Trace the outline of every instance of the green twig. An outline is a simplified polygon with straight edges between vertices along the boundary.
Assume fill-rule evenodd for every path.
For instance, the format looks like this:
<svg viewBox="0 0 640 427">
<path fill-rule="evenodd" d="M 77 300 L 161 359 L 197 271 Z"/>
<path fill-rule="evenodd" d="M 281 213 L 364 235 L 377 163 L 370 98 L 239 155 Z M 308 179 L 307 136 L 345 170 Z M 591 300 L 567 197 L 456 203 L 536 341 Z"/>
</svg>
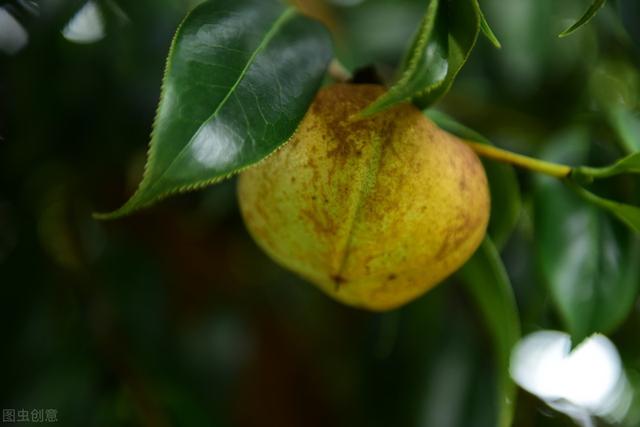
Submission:
<svg viewBox="0 0 640 427">
<path fill-rule="evenodd" d="M 521 167 L 528 170 L 537 172 L 561 179 L 569 177 L 573 170 L 571 167 L 563 164 L 548 162 L 512 152 L 489 145 L 470 141 L 463 141 L 480 156 Z"/>
</svg>

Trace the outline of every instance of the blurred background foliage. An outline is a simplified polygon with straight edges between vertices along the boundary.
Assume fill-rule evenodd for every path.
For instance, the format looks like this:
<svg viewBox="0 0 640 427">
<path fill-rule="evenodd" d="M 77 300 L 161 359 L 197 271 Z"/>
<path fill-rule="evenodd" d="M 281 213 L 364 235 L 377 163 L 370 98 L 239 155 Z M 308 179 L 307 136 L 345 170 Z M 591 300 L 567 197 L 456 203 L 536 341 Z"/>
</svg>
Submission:
<svg viewBox="0 0 640 427">
<path fill-rule="evenodd" d="M 456 280 L 450 280 L 410 305 L 388 314 L 372 314 L 341 306 L 270 261 L 248 237 L 237 210 L 234 179 L 196 193 L 177 197 L 132 217 L 113 222 L 96 222 L 90 212 L 118 207 L 135 189 L 142 171 L 169 42 L 181 18 L 198 1 L 176 0 L 103 1 L 104 37 L 92 44 L 72 43 L 59 32 L 84 2 L 59 0 L 41 3 L 38 14 L 16 13 L 28 36 L 28 44 L 15 54 L 0 53 L 0 300 L 1 304 L 0 405 L 4 408 L 57 408 L 60 426 L 385 426 L 484 427 L 496 424 L 491 390 L 496 388 L 491 343 L 474 304 Z M 587 0 L 482 0 L 483 10 L 504 48 L 496 50 L 482 37 L 455 85 L 438 107 L 480 132 L 500 146 L 532 155 L 600 166 L 640 147 L 639 99 L 640 1 L 622 0 L 608 4 L 590 24 L 563 40 L 556 36 L 585 11 Z M 578 254 L 594 254 L 601 248 L 637 246 L 637 239 L 617 223 L 557 191 L 548 191 L 552 183 L 518 172 L 524 202 L 517 227 L 501 251 L 516 294 L 524 332 L 571 327 L 582 307 L 554 307 L 549 276 L 570 277 L 590 305 L 607 308 L 602 326 L 619 349 L 630 382 L 640 394 L 640 307 L 637 303 L 638 275 L 625 286 L 625 299 L 606 299 L 625 263 L 616 259 L 585 278 L 585 268 L 598 260 Z M 426 0 L 301 0 L 305 7 L 332 28 L 339 57 L 350 70 L 374 63 L 382 74 L 392 75 L 426 7 Z M 523 390 L 518 397 L 515 426 L 566 426 L 573 422 Z M 639 204 L 638 179 L 623 177 L 601 182 L 598 193 Z M 592 235 L 547 233 L 544 227 L 555 222 L 569 223 L 586 214 L 607 231 Z M 554 263 L 549 248 L 574 254 L 573 263 Z M 639 425 L 640 409 L 635 400 L 625 424 Z M 639 263 L 638 254 L 621 248 L 631 266 Z M 3 0 L 0 5 L 9 10 L 12 2 Z"/>
</svg>

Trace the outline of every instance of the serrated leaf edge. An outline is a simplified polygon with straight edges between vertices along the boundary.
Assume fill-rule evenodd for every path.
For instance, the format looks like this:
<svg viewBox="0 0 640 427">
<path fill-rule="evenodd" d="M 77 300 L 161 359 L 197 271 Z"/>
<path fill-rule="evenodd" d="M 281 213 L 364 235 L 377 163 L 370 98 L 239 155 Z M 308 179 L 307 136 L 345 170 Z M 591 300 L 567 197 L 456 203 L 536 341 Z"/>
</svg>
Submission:
<svg viewBox="0 0 640 427">
<path fill-rule="evenodd" d="M 436 90 L 446 85 L 442 94 L 433 100 L 430 104 L 437 102 L 440 99 L 450 90 L 458 75 L 468 60 L 477 42 L 482 24 L 483 15 L 479 4 L 477 0 L 470 0 L 476 11 L 478 20 L 473 39 L 469 49 L 465 53 L 462 61 L 459 67 L 448 68 L 447 73 L 443 79 L 433 83 L 420 91 L 408 96 L 399 98 L 396 102 L 381 109 L 379 105 L 384 105 L 393 94 L 400 90 L 399 88 L 406 84 L 417 66 L 419 56 L 415 56 L 411 58 L 407 70 L 403 73 L 403 77 L 384 94 L 368 106 L 357 115 L 358 118 L 363 118 L 376 114 L 402 102 L 414 101 L 422 109 L 428 107 L 419 103 L 419 99 L 425 97 Z M 435 26 L 434 25 L 437 14 L 438 5 L 434 13 L 429 34 L 424 34 L 421 26 L 421 34 L 416 44 L 423 51 Z M 425 21 L 429 16 L 429 9 Z M 430 3 L 430 7 L 434 3 Z"/>
<path fill-rule="evenodd" d="M 386 93 L 382 95 L 359 113 L 358 117 L 362 118 L 367 117 L 382 111 L 390 106 L 385 107 L 380 111 L 380 106 L 384 104 L 395 94 L 399 92 L 410 80 L 417 68 L 422 55 L 410 55 L 407 67 L 402 74 L 400 78 Z M 430 0 L 425 16 L 421 22 L 415 44 L 411 47 L 413 52 L 423 52 L 435 28 L 435 24 L 440 6 L 440 0 Z M 400 98 L 396 103 L 409 102 L 413 97 L 413 95 L 408 95 Z M 437 85 L 443 82 L 446 77 L 430 86 Z"/>
<path fill-rule="evenodd" d="M 231 172 L 225 175 L 183 186 L 178 187 L 160 194 L 150 202 L 142 204 L 136 205 L 135 208 L 124 209 L 128 203 L 116 211 L 104 214 L 95 212 L 92 216 L 96 219 L 102 220 L 115 219 L 125 216 L 130 213 L 150 207 L 171 196 L 178 194 L 182 194 L 199 190 L 206 187 L 219 183 L 243 172 L 246 170 L 259 165 L 266 161 L 280 150 L 284 148 L 295 136 L 298 126 L 292 136 L 261 159 L 256 162 L 246 165 Z M 132 197 L 130 201 L 134 199 Z"/>
<path fill-rule="evenodd" d="M 435 104 L 440 99 L 451 89 L 458 75 L 468 60 L 478 40 L 480 31 L 482 13 L 479 4 L 477 0 L 472 0 L 472 4 L 474 5 L 478 17 L 478 21 L 473 40 L 469 48 L 465 53 L 462 61 L 459 67 L 457 67 L 451 76 L 447 75 L 444 80 L 445 81 L 449 80 L 442 94 L 433 100 L 430 104 L 431 105 Z M 437 88 L 426 88 L 424 91 L 414 96 L 413 99 L 417 99 L 428 95 Z M 418 102 L 419 106 L 423 109 L 429 107 L 422 105 Z"/>
<path fill-rule="evenodd" d="M 290 141 L 295 134 L 295 130 L 287 140 L 261 159 L 255 162 L 234 170 L 225 175 L 174 188 L 159 194 L 152 200 L 146 203 L 140 204 L 135 203 L 136 199 L 142 190 L 147 189 L 157 149 L 154 140 L 159 112 L 166 92 L 165 88 L 168 71 L 171 65 L 176 42 L 184 24 L 198 7 L 194 7 L 180 23 L 172 40 L 167 59 L 161 87 L 161 93 L 154 121 L 142 179 L 135 192 L 122 207 L 114 211 L 106 213 L 96 213 L 92 215 L 94 219 L 103 220 L 120 218 L 135 211 L 149 207 L 173 195 L 194 191 L 223 181 L 247 169 L 260 163 L 270 157 Z M 230 88 L 230 92 L 244 77 L 247 69 L 253 62 L 255 58 L 271 39 L 274 32 L 282 26 L 284 22 L 299 14 L 296 8 L 290 6 L 283 9 L 282 13 L 265 36 L 264 40 L 256 49 L 248 61 L 234 85 Z M 227 94 L 207 121 L 215 116 L 221 107 L 231 95 Z M 190 144 L 191 139 L 180 151 L 165 170 L 169 169 L 175 160 Z"/>
</svg>

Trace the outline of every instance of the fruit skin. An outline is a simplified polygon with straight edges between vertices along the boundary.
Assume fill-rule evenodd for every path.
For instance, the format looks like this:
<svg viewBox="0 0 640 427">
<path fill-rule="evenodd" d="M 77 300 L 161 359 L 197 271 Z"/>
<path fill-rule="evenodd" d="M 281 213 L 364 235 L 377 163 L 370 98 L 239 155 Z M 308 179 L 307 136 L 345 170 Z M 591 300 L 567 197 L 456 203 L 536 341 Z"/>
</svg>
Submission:
<svg viewBox="0 0 640 427">
<path fill-rule="evenodd" d="M 439 129 L 411 104 L 404 104 L 364 120 L 347 120 L 385 92 L 381 86 L 338 84 L 321 90 L 292 139 L 273 155 L 241 174 L 238 186 L 240 208 L 247 228 L 255 240 L 275 261 L 317 285 L 330 296 L 349 305 L 379 311 L 395 308 L 423 294 L 460 267 L 475 251 L 484 237 L 489 217 L 490 201 L 486 176 L 481 163 L 473 151 L 457 138 Z"/>
</svg>

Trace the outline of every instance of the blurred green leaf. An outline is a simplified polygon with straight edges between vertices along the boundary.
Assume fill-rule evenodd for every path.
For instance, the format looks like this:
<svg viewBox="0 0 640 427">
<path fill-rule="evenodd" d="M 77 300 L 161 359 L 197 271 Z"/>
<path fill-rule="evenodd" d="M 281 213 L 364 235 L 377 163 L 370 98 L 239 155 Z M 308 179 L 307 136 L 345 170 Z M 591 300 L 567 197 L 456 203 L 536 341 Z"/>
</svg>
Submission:
<svg viewBox="0 0 640 427">
<path fill-rule="evenodd" d="M 578 21 L 558 35 L 561 37 L 565 37 L 569 35 L 581 27 L 586 24 L 595 16 L 599 9 L 603 7 L 606 1 L 607 0 L 594 0 L 591 5 L 585 13 Z"/>
<path fill-rule="evenodd" d="M 593 205 L 584 203 L 561 182 L 551 178 L 539 176 L 535 180 L 534 206 L 536 249 L 542 274 L 549 286 L 551 296 L 575 345 L 579 344 L 584 338 L 596 332 L 608 333 L 614 330 L 627 316 L 637 295 L 640 267 L 637 260 L 640 255 L 640 248 L 636 237 L 626 233 Z M 588 134 L 581 132 L 560 139 L 557 143 L 550 146 L 544 157 L 550 160 L 564 161 L 571 157 L 575 161 L 584 161 L 588 150 Z M 580 191 L 588 192 L 575 184 L 567 182 Z"/>
<path fill-rule="evenodd" d="M 509 279 L 501 259 L 491 240 L 487 237 L 473 256 L 458 273 L 466 285 L 467 289 L 478 306 L 494 343 L 494 347 L 498 376 L 497 405 L 499 415 L 498 427 L 509 427 L 512 421 L 515 406 L 516 388 L 509 374 L 509 361 L 512 348 L 520 337 L 520 327 L 518 311 Z"/>
<path fill-rule="evenodd" d="M 625 151 L 633 153 L 633 152 L 640 151 L 640 118 L 637 113 L 626 108 L 620 107 L 610 108 L 607 115 L 608 121 L 610 125 L 617 135 L 619 140 Z"/>
<path fill-rule="evenodd" d="M 479 9 L 481 22 L 480 23 L 481 29 L 483 33 L 492 44 L 497 48 L 501 48 L 501 44 L 487 21 L 485 16 L 481 9 Z"/>
<path fill-rule="evenodd" d="M 580 178 L 605 178 L 621 174 L 634 173 L 640 173 L 640 152 L 636 152 L 619 160 L 610 166 L 597 168 L 584 166 L 575 168 L 573 174 Z"/>
<path fill-rule="evenodd" d="M 509 165 L 489 160 L 482 159 L 489 183 L 491 198 L 491 215 L 488 228 L 488 232 L 494 242 L 499 249 L 503 248 L 516 226 L 520 217 L 522 205 L 519 186 L 515 171 L 513 167 Z"/>
<path fill-rule="evenodd" d="M 493 241 L 498 248 L 502 248 L 513 231 L 519 218 L 522 204 L 519 186 L 514 168 L 509 165 L 492 161 L 483 160 L 484 167 L 489 181 L 491 197 L 491 213 L 488 231 Z M 461 138 L 485 144 L 492 145 L 491 142 L 475 131 L 459 123 L 444 113 L 434 110 L 428 110 L 425 114 L 441 128 Z"/>
<path fill-rule="evenodd" d="M 275 0 L 219 0 L 205 2 L 192 11 L 178 29 L 169 54 L 160 103 L 152 136 L 145 174 L 137 191 L 125 205 L 115 212 L 96 216 L 103 219 L 123 216 L 174 193 L 194 190 L 219 181 L 263 159 L 288 140 L 307 110 L 321 82 L 331 56 L 331 43 L 327 32 L 320 24 L 299 14 L 292 7 L 286 8 Z"/>
<path fill-rule="evenodd" d="M 477 0 L 455 0 L 447 1 L 431 0 L 418 32 L 412 43 L 411 47 L 402 67 L 403 73 L 399 81 L 395 84 L 383 95 L 366 108 L 361 114 L 367 116 L 377 113 L 402 102 L 412 101 L 421 108 L 426 108 L 434 103 L 449 90 L 458 73 L 466 61 L 477 39 L 480 28 L 480 11 Z"/>
<path fill-rule="evenodd" d="M 640 232 L 640 208 L 635 206 L 630 205 L 603 198 L 587 190 L 576 184 L 571 183 L 571 188 L 585 200 L 596 206 L 608 211 L 629 227 L 636 232 Z"/>
<path fill-rule="evenodd" d="M 636 66 L 631 63 L 619 58 L 612 59 L 608 58 L 600 60 L 593 67 L 589 75 L 588 95 L 590 100 L 603 114 L 605 118 L 610 119 L 617 114 L 625 112 L 631 113 L 638 107 L 640 100 L 640 75 Z"/>
</svg>

